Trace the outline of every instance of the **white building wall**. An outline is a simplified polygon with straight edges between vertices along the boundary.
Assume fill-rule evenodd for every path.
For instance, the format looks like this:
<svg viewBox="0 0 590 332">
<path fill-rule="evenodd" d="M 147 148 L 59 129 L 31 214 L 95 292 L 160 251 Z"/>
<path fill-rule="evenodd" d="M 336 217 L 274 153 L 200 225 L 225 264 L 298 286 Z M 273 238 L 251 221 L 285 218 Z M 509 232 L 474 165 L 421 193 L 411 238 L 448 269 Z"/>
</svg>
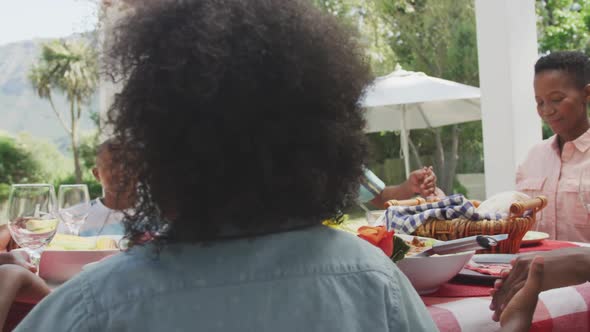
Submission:
<svg viewBox="0 0 590 332">
<path fill-rule="evenodd" d="M 485 165 L 485 187 L 487 196 L 503 191 L 514 189 L 515 172 L 531 147 L 542 140 L 541 121 L 536 112 L 533 87 L 534 65 L 538 57 L 537 46 L 535 0 L 475 0 L 482 115 Z"/>
</svg>

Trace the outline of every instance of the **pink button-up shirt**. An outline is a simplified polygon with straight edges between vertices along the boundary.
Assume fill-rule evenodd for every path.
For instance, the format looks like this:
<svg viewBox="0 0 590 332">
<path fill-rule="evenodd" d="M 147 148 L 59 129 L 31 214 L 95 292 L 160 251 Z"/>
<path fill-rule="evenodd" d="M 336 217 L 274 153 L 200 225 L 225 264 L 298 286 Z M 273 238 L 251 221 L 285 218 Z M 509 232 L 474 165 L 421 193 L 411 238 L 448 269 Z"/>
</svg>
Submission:
<svg viewBox="0 0 590 332">
<path fill-rule="evenodd" d="M 517 189 L 533 197 L 544 194 L 548 199 L 548 206 L 537 215 L 537 222 L 532 229 L 548 233 L 552 239 L 585 242 L 590 242 L 590 215 L 584 204 L 590 204 L 590 129 L 575 140 L 564 144 L 561 155 L 559 151 L 557 136 L 553 136 L 532 148 L 526 159 L 517 171 L 516 180 Z M 581 179 L 582 173 L 588 175 L 589 179 Z"/>
</svg>

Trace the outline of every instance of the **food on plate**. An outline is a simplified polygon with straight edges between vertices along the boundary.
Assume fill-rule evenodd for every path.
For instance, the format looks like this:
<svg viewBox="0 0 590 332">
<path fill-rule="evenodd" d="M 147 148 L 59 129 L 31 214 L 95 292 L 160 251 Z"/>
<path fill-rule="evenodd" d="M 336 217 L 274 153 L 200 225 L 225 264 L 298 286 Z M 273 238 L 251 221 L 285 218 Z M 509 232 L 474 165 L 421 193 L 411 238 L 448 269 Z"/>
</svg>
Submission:
<svg viewBox="0 0 590 332">
<path fill-rule="evenodd" d="M 465 265 L 466 269 L 474 271 L 480 273 L 493 276 L 500 277 L 502 271 L 510 269 L 511 265 L 508 263 L 500 263 L 486 264 L 476 263 L 472 261 Z"/>
<path fill-rule="evenodd" d="M 406 257 L 410 257 L 431 248 L 437 241 L 434 239 L 418 237 L 414 237 L 410 240 L 406 241 L 400 237 L 394 235 L 394 231 L 387 231 L 384 226 L 368 226 L 366 220 L 359 219 L 353 220 L 349 220 L 346 215 L 344 221 L 337 222 L 334 220 L 324 220 L 323 225 L 354 234 L 363 239 L 380 248 L 395 262 L 397 262 Z M 393 249 L 390 248 L 393 243 Z"/>
<path fill-rule="evenodd" d="M 383 250 L 383 251 L 388 257 L 392 257 L 394 250 L 394 230 L 389 231 L 383 226 L 361 226 L 357 231 L 359 237 L 367 241 Z"/>
<path fill-rule="evenodd" d="M 47 248 L 50 250 L 101 250 L 118 249 L 117 243 L 114 239 L 107 237 L 81 237 L 72 235 L 60 234 L 56 234 L 55 236 Z"/>
<path fill-rule="evenodd" d="M 393 254 L 391 258 L 393 262 L 397 262 L 403 259 L 411 248 L 409 244 L 401 238 L 396 236 L 395 235 L 393 240 L 394 242 Z"/>
<path fill-rule="evenodd" d="M 407 255 L 405 256 L 412 256 L 420 253 L 432 247 L 436 242 L 437 241 L 433 239 L 421 238 L 414 236 L 412 240 L 410 241 L 405 241 L 408 245 L 410 248 Z"/>
</svg>

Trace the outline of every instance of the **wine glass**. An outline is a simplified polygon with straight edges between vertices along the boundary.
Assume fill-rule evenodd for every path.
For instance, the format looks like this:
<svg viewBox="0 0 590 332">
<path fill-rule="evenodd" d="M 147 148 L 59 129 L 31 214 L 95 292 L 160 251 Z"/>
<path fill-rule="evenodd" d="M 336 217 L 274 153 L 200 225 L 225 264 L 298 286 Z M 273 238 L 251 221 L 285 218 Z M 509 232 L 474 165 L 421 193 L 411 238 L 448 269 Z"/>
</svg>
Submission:
<svg viewBox="0 0 590 332">
<path fill-rule="evenodd" d="M 40 255 L 44 248 L 53 238 L 56 232 L 59 222 L 57 215 L 57 207 L 54 186 L 47 184 L 16 184 L 11 186 L 8 203 L 8 227 L 12 237 L 16 243 L 26 251 L 29 255 L 31 263 L 38 267 L 39 263 Z"/>
<path fill-rule="evenodd" d="M 68 229 L 70 234 L 78 236 L 80 228 L 87 218 L 90 206 L 89 194 L 87 185 L 83 184 L 76 184 L 72 185 L 60 185 L 58 195 L 59 215 Z"/>
</svg>

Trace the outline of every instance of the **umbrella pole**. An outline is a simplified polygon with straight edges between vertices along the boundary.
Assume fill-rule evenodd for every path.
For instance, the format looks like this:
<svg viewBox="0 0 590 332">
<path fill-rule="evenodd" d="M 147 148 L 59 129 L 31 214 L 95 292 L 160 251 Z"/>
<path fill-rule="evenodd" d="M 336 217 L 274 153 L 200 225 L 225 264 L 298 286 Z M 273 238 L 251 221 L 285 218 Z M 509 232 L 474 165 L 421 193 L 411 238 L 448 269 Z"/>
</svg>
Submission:
<svg viewBox="0 0 590 332">
<path fill-rule="evenodd" d="M 408 137 L 408 133 L 406 129 L 406 108 L 404 104 L 402 107 L 401 136 L 401 139 L 402 151 L 404 162 L 406 178 L 409 178 L 410 170 L 409 148 Z"/>
</svg>

